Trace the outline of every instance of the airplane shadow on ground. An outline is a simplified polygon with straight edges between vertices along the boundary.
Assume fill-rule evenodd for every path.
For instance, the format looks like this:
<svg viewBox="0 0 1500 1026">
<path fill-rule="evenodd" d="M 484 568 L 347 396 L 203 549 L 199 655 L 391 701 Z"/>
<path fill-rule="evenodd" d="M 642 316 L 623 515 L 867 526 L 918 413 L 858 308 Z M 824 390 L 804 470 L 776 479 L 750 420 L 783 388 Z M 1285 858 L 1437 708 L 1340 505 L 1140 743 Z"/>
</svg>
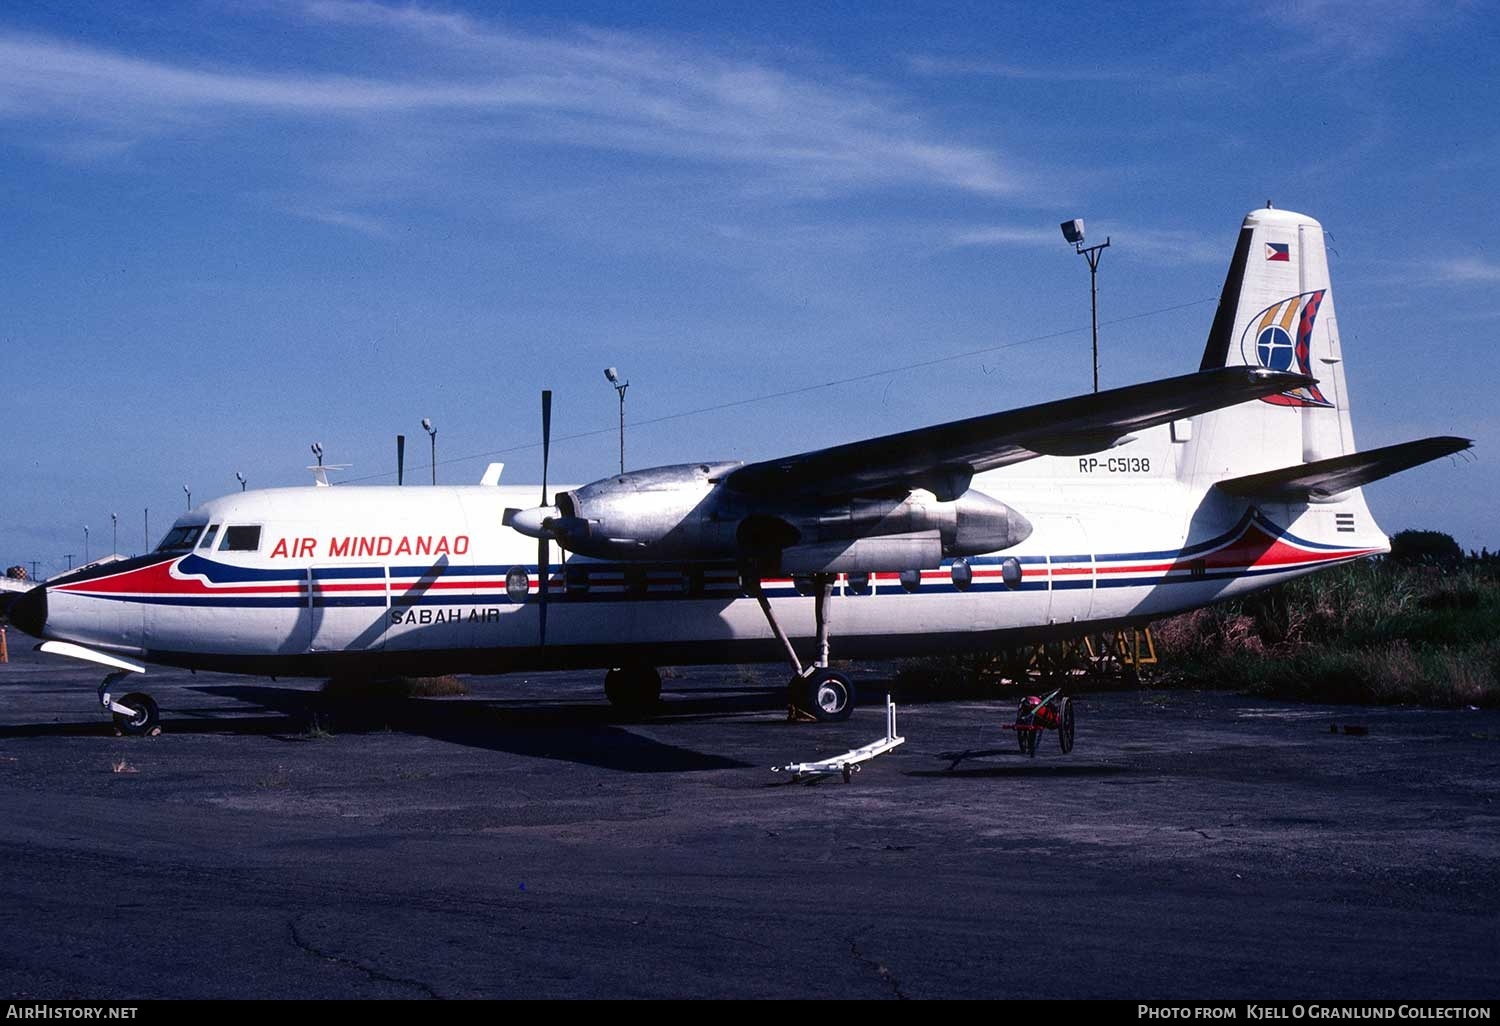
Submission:
<svg viewBox="0 0 1500 1026">
<path fill-rule="evenodd" d="M 629 729 L 630 724 L 666 724 L 783 708 L 779 693 L 724 694 L 665 701 L 656 715 L 630 717 L 608 706 L 512 700 L 364 697 L 334 698 L 317 691 L 265 685 L 222 685 L 184 689 L 237 700 L 272 714 L 223 716 L 167 707 L 163 733 L 262 736 L 293 743 L 325 734 L 410 733 L 450 743 L 530 757 L 561 760 L 630 772 L 686 772 L 749 767 L 748 763 L 657 741 Z M 0 738 L 88 736 L 113 736 L 113 724 L 103 718 L 94 722 L 0 725 Z"/>
<path fill-rule="evenodd" d="M 746 763 L 657 741 L 630 730 L 628 724 L 659 722 L 683 715 L 725 714 L 747 710 L 739 696 L 711 701 L 668 702 L 662 716 L 629 717 L 606 705 L 493 701 L 485 699 L 437 699 L 368 697 L 336 698 L 306 690 L 250 685 L 230 685 L 203 688 L 203 692 L 228 697 L 276 711 L 298 724 L 302 737 L 313 731 L 348 734 L 394 731 L 421 735 L 445 742 L 530 757 L 562 760 L 630 772 L 683 772 L 746 767 Z"/>
</svg>

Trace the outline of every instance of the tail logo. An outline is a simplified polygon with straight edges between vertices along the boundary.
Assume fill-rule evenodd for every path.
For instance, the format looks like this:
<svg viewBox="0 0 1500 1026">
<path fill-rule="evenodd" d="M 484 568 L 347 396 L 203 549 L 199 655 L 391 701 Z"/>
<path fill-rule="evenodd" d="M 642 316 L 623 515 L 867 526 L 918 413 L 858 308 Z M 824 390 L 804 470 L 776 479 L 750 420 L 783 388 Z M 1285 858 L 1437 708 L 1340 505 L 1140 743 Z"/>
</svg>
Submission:
<svg viewBox="0 0 1500 1026">
<path fill-rule="evenodd" d="M 1252 317 L 1242 337 L 1241 354 L 1247 365 L 1311 375 L 1311 344 L 1313 328 L 1318 310 L 1326 295 L 1326 290 L 1318 290 L 1282 300 Z M 1265 397 L 1261 401 L 1275 405 L 1297 407 L 1332 407 L 1317 385 Z"/>
</svg>

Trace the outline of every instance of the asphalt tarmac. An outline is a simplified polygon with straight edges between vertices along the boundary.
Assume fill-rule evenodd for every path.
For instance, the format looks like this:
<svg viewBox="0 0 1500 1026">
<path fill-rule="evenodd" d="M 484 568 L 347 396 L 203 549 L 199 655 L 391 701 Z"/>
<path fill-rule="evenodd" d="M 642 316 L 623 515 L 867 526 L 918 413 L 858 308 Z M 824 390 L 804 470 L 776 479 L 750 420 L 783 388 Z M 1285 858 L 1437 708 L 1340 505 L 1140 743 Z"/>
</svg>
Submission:
<svg viewBox="0 0 1500 1026">
<path fill-rule="evenodd" d="M 11 631 L 12 663 L 0 667 L 0 988 L 6 998 L 445 997 L 1235 998 L 1466 999 L 1500 997 L 1500 712 L 1294 705 L 1208 691 L 1081 694 L 1076 749 L 1065 757 L 1050 732 L 1029 760 L 1001 724 L 1013 718 L 1014 701 L 902 703 L 897 726 L 908 742 L 845 782 L 789 784 L 771 765 L 829 756 L 882 736 L 883 666 L 855 667 L 865 706 L 845 725 L 788 725 L 776 696 L 777 668 L 687 668 L 666 680 L 664 715 L 643 723 L 613 713 L 596 673 L 470 679 L 468 698 L 320 702 L 316 683 L 162 671 L 137 681 L 161 703 L 165 730 L 158 738 L 117 738 L 96 703 L 94 670 L 33 652 Z"/>
</svg>

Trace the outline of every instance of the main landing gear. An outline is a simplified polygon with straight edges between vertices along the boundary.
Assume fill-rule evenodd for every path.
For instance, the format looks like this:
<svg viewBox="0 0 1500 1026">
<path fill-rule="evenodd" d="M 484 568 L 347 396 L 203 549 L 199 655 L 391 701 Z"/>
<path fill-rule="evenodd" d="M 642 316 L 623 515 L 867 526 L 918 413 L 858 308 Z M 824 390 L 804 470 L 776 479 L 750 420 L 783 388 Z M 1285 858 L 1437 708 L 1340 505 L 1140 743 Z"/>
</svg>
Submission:
<svg viewBox="0 0 1500 1026">
<path fill-rule="evenodd" d="M 787 687 L 789 711 L 793 718 L 800 716 L 826 722 L 847 720 L 852 713 L 855 703 L 854 690 L 849 678 L 828 668 L 830 627 L 829 603 L 835 578 L 831 573 L 814 575 L 817 657 L 813 665 L 804 667 L 789 639 L 779 624 L 769 601 L 761 588 L 758 574 L 746 574 L 746 582 L 759 604 L 773 632 L 783 646 L 794 674 Z"/>
<path fill-rule="evenodd" d="M 118 671 L 105 677 L 98 690 L 101 706 L 111 712 L 116 729 L 124 736 L 154 736 L 160 733 L 160 719 L 158 706 L 154 700 L 144 693 L 133 692 L 116 699 L 109 689 L 132 674 L 127 671 Z"/>
<path fill-rule="evenodd" d="M 659 672 L 653 667 L 637 665 L 611 669 L 606 673 L 604 685 L 606 696 L 612 705 L 623 710 L 640 711 L 654 707 L 659 700 L 661 691 L 661 678 Z"/>
</svg>

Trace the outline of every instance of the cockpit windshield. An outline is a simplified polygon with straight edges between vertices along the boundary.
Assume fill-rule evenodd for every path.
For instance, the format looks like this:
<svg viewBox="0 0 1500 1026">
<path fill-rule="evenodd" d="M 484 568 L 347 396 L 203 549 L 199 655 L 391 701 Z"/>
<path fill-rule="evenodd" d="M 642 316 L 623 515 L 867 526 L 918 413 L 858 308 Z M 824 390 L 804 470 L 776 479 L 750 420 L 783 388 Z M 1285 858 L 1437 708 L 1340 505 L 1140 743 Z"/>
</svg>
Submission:
<svg viewBox="0 0 1500 1026">
<path fill-rule="evenodd" d="M 201 524 L 193 525 L 177 525 L 170 530 L 157 547 L 156 552 L 165 552 L 188 551 L 192 549 L 205 525 Z"/>
</svg>

